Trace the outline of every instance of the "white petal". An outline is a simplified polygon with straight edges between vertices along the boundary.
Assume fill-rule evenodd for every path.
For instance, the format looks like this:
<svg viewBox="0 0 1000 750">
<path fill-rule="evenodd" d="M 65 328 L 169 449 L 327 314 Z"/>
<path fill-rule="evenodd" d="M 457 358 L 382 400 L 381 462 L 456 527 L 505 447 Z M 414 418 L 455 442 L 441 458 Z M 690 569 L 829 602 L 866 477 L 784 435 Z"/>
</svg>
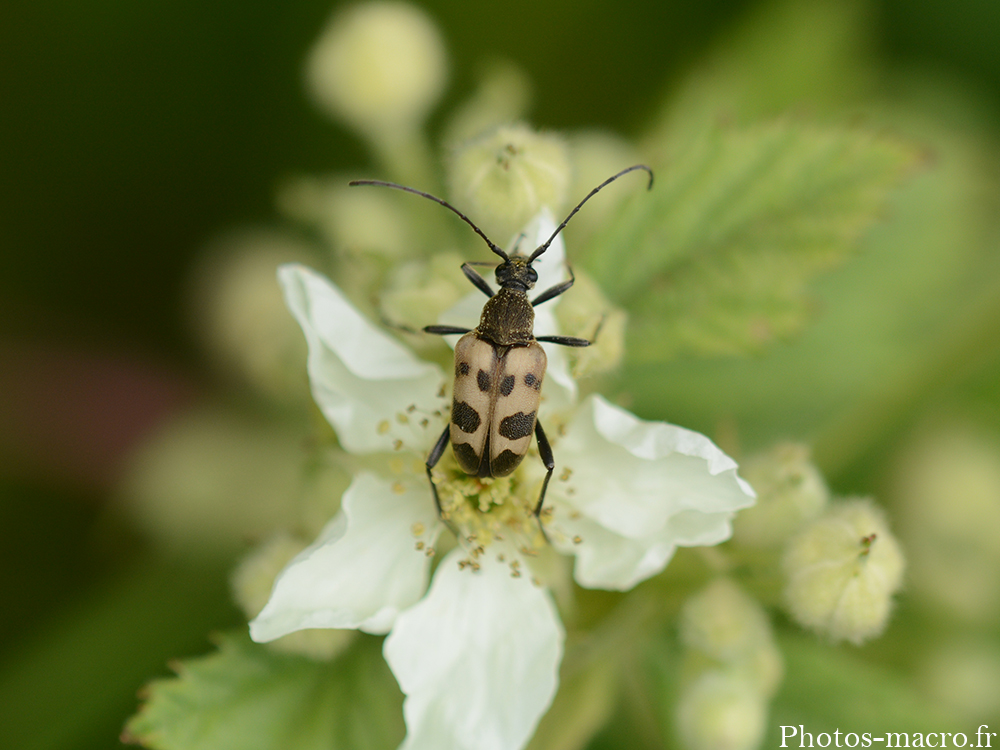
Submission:
<svg viewBox="0 0 1000 750">
<path fill-rule="evenodd" d="M 357 453 L 391 450 L 395 440 L 402 438 L 416 449 L 423 450 L 436 438 L 419 427 L 419 420 L 411 420 L 404 426 L 395 419 L 411 405 L 433 408 L 443 377 L 436 365 L 419 360 L 405 347 L 366 320 L 333 284 L 319 274 L 301 265 L 291 264 L 280 267 L 278 275 L 289 308 L 303 329 L 309 347 L 308 370 L 314 398 L 335 430 L 342 445 L 349 451 Z"/>
<path fill-rule="evenodd" d="M 571 472 L 569 480 L 551 482 L 548 499 L 554 510 L 553 524 L 563 536 L 554 540 L 561 551 L 577 555 L 576 578 L 584 586 L 625 589 L 663 569 L 678 545 L 716 544 L 731 534 L 730 519 L 736 510 L 753 504 L 754 492 L 736 473 L 737 465 L 704 436 L 666 423 L 644 421 L 594 395 L 583 403 L 556 448 L 556 461 Z M 577 535 L 583 540 L 576 545 L 568 541 Z"/>
<path fill-rule="evenodd" d="M 373 633 L 388 632 L 400 611 L 418 601 L 427 586 L 429 559 L 425 553 L 416 549 L 415 524 L 422 524 L 424 532 L 419 541 L 432 546 L 440 529 L 428 487 L 413 481 L 409 486 L 361 472 L 344 494 L 341 512 L 329 523 L 315 543 L 294 559 L 277 578 L 269 601 L 250 626 L 252 639 L 262 643 L 294 631 L 311 628 L 356 628 Z"/>
<path fill-rule="evenodd" d="M 564 633 L 549 593 L 533 584 L 527 577 L 512 578 L 508 566 L 485 558 L 478 572 L 457 567 L 464 553 L 456 549 L 441 562 L 426 598 L 400 615 L 384 646 L 384 655 L 407 698 L 403 704 L 408 736 L 399 750 L 516 750 L 526 744 L 556 692 Z"/>
<path fill-rule="evenodd" d="M 731 513 L 701 513 L 693 511 L 684 511 L 672 517 L 660 532 L 639 538 L 629 538 L 616 533 L 585 517 L 558 520 L 558 529 L 562 536 L 553 539 L 553 543 L 563 554 L 575 554 L 574 578 L 582 587 L 614 590 L 629 590 L 640 582 L 662 571 L 670 560 L 678 546 L 704 546 L 718 544 L 731 536 Z M 577 544 L 569 541 L 575 537 L 581 539 Z"/>
</svg>

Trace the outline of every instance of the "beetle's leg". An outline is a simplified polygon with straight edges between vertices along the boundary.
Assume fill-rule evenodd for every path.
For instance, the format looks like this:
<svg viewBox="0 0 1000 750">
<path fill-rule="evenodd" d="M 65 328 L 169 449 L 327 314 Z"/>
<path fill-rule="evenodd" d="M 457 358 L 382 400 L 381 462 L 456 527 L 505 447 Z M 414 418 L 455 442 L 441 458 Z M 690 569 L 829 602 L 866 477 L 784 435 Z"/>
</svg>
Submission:
<svg viewBox="0 0 1000 750">
<path fill-rule="evenodd" d="M 555 466 L 553 452 L 540 422 L 536 421 L 535 428 L 535 434 L 540 457 L 547 471 L 537 504 L 534 510 L 534 514 L 539 520 L 539 524 L 541 528 L 540 514 L 543 506 L 547 487 Z M 543 527 L 542 529 L 543 535 L 545 534 Z"/>
<path fill-rule="evenodd" d="M 439 517 L 451 528 L 451 525 L 444 519 L 437 488 L 432 475 L 432 469 L 436 466 L 443 454 L 448 444 L 450 436 L 450 423 L 444 430 L 434 446 L 426 461 L 426 470 L 432 491 L 436 509 Z"/>
<path fill-rule="evenodd" d="M 603 326 L 606 317 L 603 314 L 594 332 L 593 340 L 590 340 L 574 337 L 555 335 L 535 337 L 537 341 L 559 344 L 564 346 L 583 347 L 592 345 L 596 340 Z"/>
<path fill-rule="evenodd" d="M 574 337 L 557 335 L 549 336 L 537 336 L 535 341 L 551 343 L 567 346 L 578 347 L 583 347 L 590 346 L 592 342 L 586 339 Z"/>
<path fill-rule="evenodd" d="M 533 307 L 538 305 L 562 294 L 572 287 L 575 281 L 575 276 L 571 268 L 567 264 L 567 271 L 569 272 L 570 278 L 567 280 L 549 288 L 537 296 L 531 303 Z"/>
<path fill-rule="evenodd" d="M 430 326 L 426 326 L 422 329 L 424 332 L 441 335 L 458 334 L 463 334 L 468 333 L 471 329 L 460 327 L 441 325 L 432 325 Z"/>
<path fill-rule="evenodd" d="M 484 278 L 468 263 L 464 263 L 461 268 L 463 272 L 473 285 L 482 291 L 486 296 L 491 298 L 494 296 L 494 292 Z"/>
</svg>

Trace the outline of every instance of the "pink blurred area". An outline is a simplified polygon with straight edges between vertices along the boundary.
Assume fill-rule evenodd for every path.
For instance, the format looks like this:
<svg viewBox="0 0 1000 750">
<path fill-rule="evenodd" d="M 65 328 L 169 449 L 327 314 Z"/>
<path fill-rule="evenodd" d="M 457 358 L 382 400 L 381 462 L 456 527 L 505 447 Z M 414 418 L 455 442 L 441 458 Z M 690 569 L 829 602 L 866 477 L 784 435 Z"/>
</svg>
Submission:
<svg viewBox="0 0 1000 750">
<path fill-rule="evenodd" d="M 37 341 L 0 340 L 0 472 L 18 480 L 49 487 L 71 487 L 100 495 L 115 485 L 129 452 L 163 420 L 193 397 L 195 389 L 190 378 L 175 368 L 148 356 L 107 347 Z"/>
</svg>

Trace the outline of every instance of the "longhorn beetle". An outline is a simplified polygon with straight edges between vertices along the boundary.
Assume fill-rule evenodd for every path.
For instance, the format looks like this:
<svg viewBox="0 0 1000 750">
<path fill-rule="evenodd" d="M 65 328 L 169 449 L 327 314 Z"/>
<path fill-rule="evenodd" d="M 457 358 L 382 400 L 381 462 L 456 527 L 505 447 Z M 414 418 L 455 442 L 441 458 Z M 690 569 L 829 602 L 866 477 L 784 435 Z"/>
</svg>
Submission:
<svg viewBox="0 0 1000 750">
<path fill-rule="evenodd" d="M 641 163 L 622 170 L 595 187 L 576 205 L 549 238 L 527 257 L 516 254 L 516 244 L 511 256 L 490 240 L 468 217 L 444 200 L 416 189 L 378 180 L 351 181 L 350 186 L 371 185 L 397 189 L 427 198 L 454 212 L 475 231 L 502 260 L 494 272 L 499 289 L 496 293 L 470 263 L 462 264 L 462 271 L 472 284 L 489 298 L 484 306 L 477 329 L 432 324 L 423 328 L 424 332 L 441 335 L 463 334 L 455 348 L 455 378 L 451 419 L 426 460 L 426 468 L 438 514 L 443 515 L 432 471 L 442 456 L 450 439 L 457 462 L 466 473 L 480 477 L 503 477 L 512 473 L 526 454 L 534 432 L 541 460 L 547 471 L 533 515 L 539 517 L 555 463 L 551 447 L 537 416 L 541 386 L 548 360 L 538 341 L 574 347 L 587 347 L 591 342 L 585 339 L 559 335 L 533 336 L 534 307 L 566 292 L 576 279 L 567 263 L 568 279 L 543 291 L 529 302 L 527 293 L 537 282 L 537 273 L 532 266 L 583 205 L 602 188 L 629 172 L 642 169 L 649 174 L 648 190 L 653 186 L 653 172 Z"/>
</svg>

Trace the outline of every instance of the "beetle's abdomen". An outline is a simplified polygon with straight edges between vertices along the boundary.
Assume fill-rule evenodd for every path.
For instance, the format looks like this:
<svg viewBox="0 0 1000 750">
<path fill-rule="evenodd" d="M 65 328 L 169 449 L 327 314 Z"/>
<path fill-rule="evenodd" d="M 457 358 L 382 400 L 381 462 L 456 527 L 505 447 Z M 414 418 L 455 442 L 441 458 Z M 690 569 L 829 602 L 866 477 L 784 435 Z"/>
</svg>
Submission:
<svg viewBox="0 0 1000 750">
<path fill-rule="evenodd" d="M 450 435 L 456 458 L 463 470 L 470 474 L 486 477 L 501 477 L 510 474 L 519 464 L 529 447 L 535 425 L 546 361 L 544 350 L 535 341 L 526 346 L 498 347 L 470 332 L 463 336 L 455 347 L 455 368 L 456 374 Z"/>
</svg>

